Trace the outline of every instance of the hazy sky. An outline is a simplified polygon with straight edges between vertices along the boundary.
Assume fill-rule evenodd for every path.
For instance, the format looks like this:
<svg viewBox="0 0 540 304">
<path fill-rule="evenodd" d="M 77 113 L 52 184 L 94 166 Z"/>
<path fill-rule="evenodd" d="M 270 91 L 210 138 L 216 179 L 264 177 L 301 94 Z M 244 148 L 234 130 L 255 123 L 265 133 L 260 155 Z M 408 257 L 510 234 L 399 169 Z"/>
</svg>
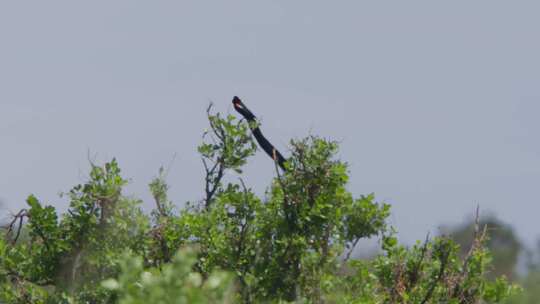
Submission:
<svg viewBox="0 0 540 304">
<path fill-rule="evenodd" d="M 88 150 L 100 162 L 116 157 L 131 183 L 126 191 L 152 204 L 146 186 L 161 165 L 167 165 L 178 154 L 170 170 L 171 198 L 178 204 L 203 197 L 202 168 L 196 149 L 206 124 L 205 107 L 213 100 L 216 110 L 233 113 L 230 102 L 236 94 L 263 120 L 263 132 L 287 155 L 286 143 L 292 138 L 315 134 L 341 141 L 341 157 L 350 163 L 351 177 L 350 190 L 357 195 L 375 192 L 378 198 L 394 205 L 391 220 L 405 242 L 424 238 L 426 232 L 436 233 L 441 224 L 460 224 L 479 204 L 484 212 L 492 212 L 515 227 L 529 245 L 540 235 L 540 144 L 538 135 L 540 128 L 540 2 L 533 1 L 200 1 L 3 1 L 0 5 L 0 198 L 11 212 L 23 207 L 25 198 L 30 192 L 64 210 L 68 203 L 57 194 L 85 180 L 88 169 Z M 262 151 L 250 161 L 245 178 L 262 195 L 274 173 L 272 164 Z"/>
</svg>

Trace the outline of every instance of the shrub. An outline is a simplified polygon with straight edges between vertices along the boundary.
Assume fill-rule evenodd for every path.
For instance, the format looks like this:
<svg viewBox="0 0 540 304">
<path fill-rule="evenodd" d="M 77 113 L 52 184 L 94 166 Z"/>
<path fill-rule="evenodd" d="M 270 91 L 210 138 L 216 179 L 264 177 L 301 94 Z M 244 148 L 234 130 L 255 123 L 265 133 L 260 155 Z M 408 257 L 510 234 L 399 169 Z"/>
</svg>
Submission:
<svg viewBox="0 0 540 304">
<path fill-rule="evenodd" d="M 477 303 L 481 301 L 497 303 L 515 291 L 516 287 L 508 284 L 501 278 L 491 281 L 486 278 L 491 256 L 484 246 L 487 237 L 481 229 L 477 229 L 467 255 L 460 259 L 458 246 L 447 238 L 427 239 L 410 248 L 399 245 L 386 221 L 390 213 L 390 205 L 376 202 L 373 194 L 356 197 L 347 189 L 348 175 L 347 164 L 337 158 L 338 143 L 313 136 L 291 142 L 291 156 L 285 164 L 287 170 L 282 173 L 276 164 L 276 175 L 264 199 L 256 196 L 241 177 L 238 182 L 224 182 L 227 174 L 242 174 L 242 167 L 255 152 L 256 146 L 248 133 L 249 125 L 230 116 L 213 115 L 209 110 L 210 131 L 204 133 L 204 141 L 199 147 L 205 171 L 204 199 L 177 212 L 167 196 L 168 187 L 163 170 L 149 185 L 157 208 L 148 215 L 141 212 L 139 200 L 123 196 L 122 189 L 126 183 L 115 159 L 101 167 L 92 164 L 89 181 L 69 191 L 70 208 L 59 218 L 54 207 L 45 205 L 32 195 L 27 199 L 28 209 L 17 214 L 0 243 L 0 300 L 9 303 L 247 303 L 270 302 L 331 303 Z M 350 253 L 361 239 L 379 236 L 384 253 L 372 260 L 349 260 Z"/>
</svg>

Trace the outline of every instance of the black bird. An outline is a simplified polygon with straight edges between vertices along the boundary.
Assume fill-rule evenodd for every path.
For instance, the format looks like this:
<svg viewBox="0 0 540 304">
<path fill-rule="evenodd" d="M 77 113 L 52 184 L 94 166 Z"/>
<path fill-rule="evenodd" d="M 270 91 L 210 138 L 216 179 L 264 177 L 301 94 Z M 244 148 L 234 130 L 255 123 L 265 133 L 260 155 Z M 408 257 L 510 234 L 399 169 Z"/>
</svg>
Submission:
<svg viewBox="0 0 540 304">
<path fill-rule="evenodd" d="M 257 122 L 256 117 L 244 104 L 237 96 L 234 96 L 232 102 L 235 109 L 240 114 L 249 122 L 250 128 L 254 136 L 258 143 L 267 154 L 275 161 L 277 161 L 278 165 L 286 172 L 285 164 L 286 160 L 282 155 L 263 135 L 259 127 Z"/>
</svg>

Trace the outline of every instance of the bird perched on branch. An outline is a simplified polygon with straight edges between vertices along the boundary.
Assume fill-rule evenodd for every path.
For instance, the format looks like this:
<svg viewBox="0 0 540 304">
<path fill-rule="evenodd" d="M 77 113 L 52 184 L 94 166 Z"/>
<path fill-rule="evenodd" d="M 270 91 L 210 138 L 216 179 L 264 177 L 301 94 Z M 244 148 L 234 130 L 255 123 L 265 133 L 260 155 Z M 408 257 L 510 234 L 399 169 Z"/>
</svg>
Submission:
<svg viewBox="0 0 540 304">
<path fill-rule="evenodd" d="M 265 138 L 260 129 L 256 117 L 245 105 L 237 96 L 234 96 L 232 102 L 235 110 L 245 118 L 249 123 L 250 128 L 256 140 L 261 147 L 284 171 L 286 170 L 285 165 L 286 160 L 278 150 Z"/>
</svg>

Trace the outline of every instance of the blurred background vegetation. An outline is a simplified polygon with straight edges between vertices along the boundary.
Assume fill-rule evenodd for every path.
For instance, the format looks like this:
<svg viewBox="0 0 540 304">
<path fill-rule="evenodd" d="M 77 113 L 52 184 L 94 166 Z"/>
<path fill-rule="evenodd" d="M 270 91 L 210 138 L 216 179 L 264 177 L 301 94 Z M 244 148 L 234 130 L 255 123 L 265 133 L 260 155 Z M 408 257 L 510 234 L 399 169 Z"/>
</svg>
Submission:
<svg viewBox="0 0 540 304">
<path fill-rule="evenodd" d="M 493 278 L 503 275 L 512 281 L 517 283 L 524 289 L 521 293 L 512 297 L 505 303 L 512 304 L 535 304 L 540 303 L 540 239 L 534 248 L 529 248 L 522 243 L 510 224 L 502 221 L 494 215 L 489 215 L 480 219 L 479 223 L 480 227 L 487 226 L 489 238 L 487 245 L 491 252 L 492 258 L 492 268 L 488 275 Z M 467 246 L 472 240 L 475 223 L 473 217 L 461 224 L 441 229 L 443 234 L 451 236 L 462 247 L 462 255 L 466 254 Z"/>
</svg>

